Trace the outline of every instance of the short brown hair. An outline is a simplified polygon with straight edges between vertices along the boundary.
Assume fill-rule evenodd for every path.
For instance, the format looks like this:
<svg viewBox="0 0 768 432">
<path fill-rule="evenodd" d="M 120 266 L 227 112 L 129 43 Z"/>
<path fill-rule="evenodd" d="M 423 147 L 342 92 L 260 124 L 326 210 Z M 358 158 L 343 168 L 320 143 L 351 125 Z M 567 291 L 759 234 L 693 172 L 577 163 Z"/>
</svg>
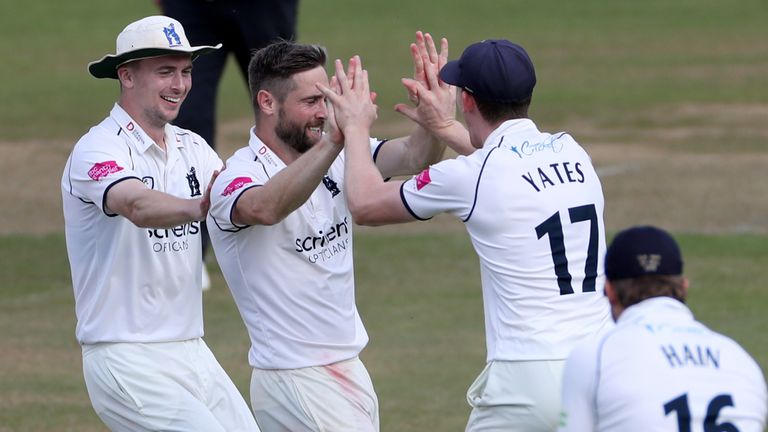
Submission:
<svg viewBox="0 0 768 432">
<path fill-rule="evenodd" d="M 294 88 L 293 75 L 319 67 L 324 67 L 326 62 L 326 53 L 323 47 L 316 45 L 301 44 L 289 41 L 281 40 L 256 51 L 251 58 L 248 69 L 249 88 L 254 109 L 258 114 L 259 109 L 256 97 L 259 91 L 264 89 L 275 95 L 278 100 L 284 100 L 285 96 Z"/>
<path fill-rule="evenodd" d="M 614 288 L 619 303 L 622 307 L 626 308 L 649 298 L 658 297 L 670 297 L 685 303 L 685 280 L 683 276 L 679 275 L 646 275 L 638 277 L 614 280 L 610 281 Z"/>
<path fill-rule="evenodd" d="M 511 103 L 507 102 L 497 102 L 485 101 L 475 98 L 475 102 L 482 117 L 486 121 L 492 124 L 500 123 L 509 119 L 528 118 L 528 109 L 532 100 L 530 97 L 520 102 Z"/>
</svg>

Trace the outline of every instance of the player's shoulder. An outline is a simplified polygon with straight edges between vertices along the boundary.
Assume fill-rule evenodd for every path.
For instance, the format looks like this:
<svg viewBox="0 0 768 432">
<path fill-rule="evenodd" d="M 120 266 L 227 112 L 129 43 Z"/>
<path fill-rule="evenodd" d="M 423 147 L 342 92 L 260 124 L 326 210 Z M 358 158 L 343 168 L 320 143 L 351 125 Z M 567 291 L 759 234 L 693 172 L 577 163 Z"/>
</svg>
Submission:
<svg viewBox="0 0 768 432">
<path fill-rule="evenodd" d="M 92 151 L 92 150 L 107 151 L 111 148 L 119 146 L 124 147 L 125 139 L 120 135 L 124 132 L 116 123 L 109 118 L 92 127 L 77 141 L 73 149 L 73 153 Z"/>
<path fill-rule="evenodd" d="M 595 358 L 606 343 L 608 338 L 612 334 L 610 332 L 600 335 L 594 335 L 582 341 L 574 347 L 569 355 L 569 358 L 573 358 L 579 361 Z"/>
<path fill-rule="evenodd" d="M 483 164 L 488 155 L 481 149 L 469 155 L 460 155 L 454 158 L 445 159 L 431 165 L 424 170 L 428 175 L 430 179 L 439 183 L 452 184 L 455 182 L 463 183 L 470 179 L 476 179 L 480 174 L 482 170 Z M 425 176 L 422 172 L 417 176 Z"/>
<path fill-rule="evenodd" d="M 210 148 L 207 142 L 204 138 L 198 134 L 190 130 L 182 128 L 172 124 L 169 124 L 169 126 L 177 138 L 181 142 L 183 146 L 187 147 L 198 148 Z"/>
<path fill-rule="evenodd" d="M 237 150 L 226 162 L 226 168 L 220 174 L 215 182 L 214 189 L 225 189 L 230 185 L 239 185 L 241 187 L 251 183 L 256 183 L 260 184 L 264 182 L 266 175 L 262 165 L 258 162 L 254 152 L 248 147 Z"/>
<path fill-rule="evenodd" d="M 591 162 L 591 158 L 583 145 L 578 142 L 570 132 L 562 131 L 550 135 L 550 138 L 554 144 L 553 145 L 567 151 L 579 154 Z"/>
<path fill-rule="evenodd" d="M 727 335 L 715 331 L 707 327 L 703 324 L 699 323 L 702 327 L 706 329 L 708 338 L 713 341 L 713 344 L 719 345 L 723 351 L 729 352 L 734 357 L 740 358 L 743 363 L 752 365 L 759 370 L 756 360 L 752 356 L 738 341 Z"/>
<path fill-rule="evenodd" d="M 249 170 L 253 169 L 258 165 L 259 165 L 257 156 L 251 147 L 247 146 L 235 151 L 226 161 L 227 169 L 232 168 L 235 170 Z"/>
</svg>

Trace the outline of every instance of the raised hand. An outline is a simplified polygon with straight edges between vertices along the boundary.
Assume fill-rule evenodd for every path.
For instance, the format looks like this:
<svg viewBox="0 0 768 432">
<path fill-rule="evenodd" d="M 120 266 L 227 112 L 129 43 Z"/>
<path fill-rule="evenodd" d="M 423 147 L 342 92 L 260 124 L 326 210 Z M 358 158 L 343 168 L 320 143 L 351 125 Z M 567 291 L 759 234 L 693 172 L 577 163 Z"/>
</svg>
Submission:
<svg viewBox="0 0 768 432">
<path fill-rule="evenodd" d="M 327 119 L 326 123 L 327 129 L 327 136 L 334 144 L 343 146 L 344 140 L 344 136 L 336 121 L 335 111 L 330 99 L 326 99 L 327 113 Z M 334 93 L 339 94 L 341 91 L 338 81 L 335 75 L 331 77 L 330 84 L 330 88 Z"/>
<path fill-rule="evenodd" d="M 417 31 L 416 36 L 416 42 L 409 45 L 414 65 L 414 77 L 401 80 L 409 95 L 409 100 L 415 105 L 399 104 L 395 105 L 395 110 L 420 125 L 428 131 L 438 135 L 440 130 L 448 128 L 455 123 L 456 103 L 456 88 L 441 81 L 438 75 L 440 69 L 447 63 L 448 55 L 448 42 L 446 38 L 441 38 L 441 45 L 439 54 L 431 34 Z"/>
<path fill-rule="evenodd" d="M 331 82 L 331 87 L 336 86 L 336 90 L 317 83 L 318 88 L 323 92 L 332 105 L 335 122 L 342 133 L 346 136 L 350 129 L 357 128 L 369 131 L 377 116 L 377 107 L 373 101 L 375 95 L 370 92 L 368 72 L 362 68 L 362 63 L 359 56 L 355 56 L 349 61 L 347 73 L 344 69 L 343 64 L 339 59 L 335 61 L 336 73 Z"/>
</svg>

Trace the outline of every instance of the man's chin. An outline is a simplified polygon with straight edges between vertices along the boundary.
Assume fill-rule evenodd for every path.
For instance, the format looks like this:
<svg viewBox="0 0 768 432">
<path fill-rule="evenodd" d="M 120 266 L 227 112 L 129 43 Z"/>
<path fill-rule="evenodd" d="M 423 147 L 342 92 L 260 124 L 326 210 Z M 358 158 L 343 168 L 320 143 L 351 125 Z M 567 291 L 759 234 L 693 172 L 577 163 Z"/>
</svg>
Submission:
<svg viewBox="0 0 768 432">
<path fill-rule="evenodd" d="M 322 137 L 313 137 L 305 135 L 303 140 L 299 143 L 294 143 L 294 147 L 298 152 L 303 154 L 309 150 L 321 141 Z"/>
</svg>

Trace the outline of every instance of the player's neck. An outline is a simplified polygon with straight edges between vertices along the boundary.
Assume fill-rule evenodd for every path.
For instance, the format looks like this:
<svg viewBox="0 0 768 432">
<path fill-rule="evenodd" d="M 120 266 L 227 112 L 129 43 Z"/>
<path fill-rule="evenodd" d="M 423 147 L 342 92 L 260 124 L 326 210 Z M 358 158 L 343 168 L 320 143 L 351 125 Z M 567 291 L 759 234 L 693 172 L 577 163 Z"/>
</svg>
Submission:
<svg viewBox="0 0 768 432">
<path fill-rule="evenodd" d="M 141 110 L 124 100 L 120 100 L 119 104 L 123 109 L 141 128 L 145 133 L 161 150 L 166 151 L 167 147 L 165 141 L 165 123 L 161 126 L 156 124 L 146 118 Z"/>
<path fill-rule="evenodd" d="M 276 135 L 275 128 L 271 125 L 256 121 L 255 134 L 286 166 L 293 162 L 302 155 Z"/>
</svg>

